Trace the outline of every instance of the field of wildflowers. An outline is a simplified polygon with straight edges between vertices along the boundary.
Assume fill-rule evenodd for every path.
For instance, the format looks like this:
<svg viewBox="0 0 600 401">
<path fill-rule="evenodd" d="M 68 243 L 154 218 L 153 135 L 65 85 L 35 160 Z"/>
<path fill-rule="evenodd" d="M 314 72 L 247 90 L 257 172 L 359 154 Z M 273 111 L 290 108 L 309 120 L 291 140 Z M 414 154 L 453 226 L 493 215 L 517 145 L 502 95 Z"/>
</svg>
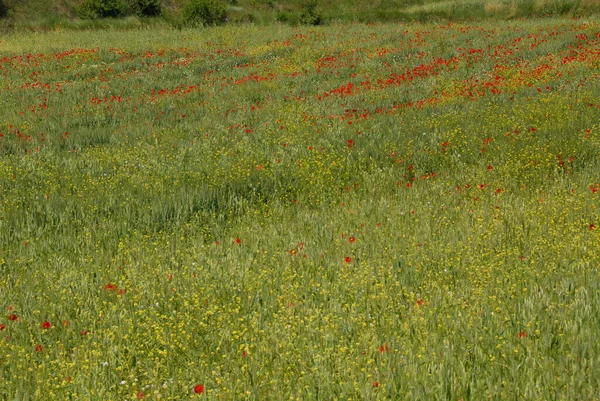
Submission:
<svg viewBox="0 0 600 401">
<path fill-rule="evenodd" d="M 464 23 L 346 25 L 322 27 L 250 26 L 187 30 L 171 29 L 32 33 L 0 37 L 0 399 L 13 400 L 245 400 L 600 400 L 600 23 L 597 18 Z"/>
</svg>

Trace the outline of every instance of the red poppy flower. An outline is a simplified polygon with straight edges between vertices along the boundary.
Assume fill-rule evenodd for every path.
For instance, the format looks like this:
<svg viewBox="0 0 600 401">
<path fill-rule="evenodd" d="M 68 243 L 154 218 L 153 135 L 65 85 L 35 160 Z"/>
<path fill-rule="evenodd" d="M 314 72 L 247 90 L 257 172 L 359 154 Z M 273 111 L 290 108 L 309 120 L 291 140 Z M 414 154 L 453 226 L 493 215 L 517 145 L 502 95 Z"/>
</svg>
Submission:
<svg viewBox="0 0 600 401">
<path fill-rule="evenodd" d="M 12 314 L 8 316 L 8 319 L 12 321 L 14 321 L 18 319 L 17 315 L 16 314 Z"/>
<path fill-rule="evenodd" d="M 593 230 L 597 227 L 593 224 L 590 224 L 589 227 L 590 230 Z"/>
<path fill-rule="evenodd" d="M 0 324 L 0 331 L 1 331 L 5 330 L 6 326 L 4 324 Z"/>
<path fill-rule="evenodd" d="M 352 258 L 350 257 L 346 257 L 344 260 L 345 263 L 350 263 L 352 262 Z"/>
<path fill-rule="evenodd" d="M 418 299 L 416 302 L 417 305 L 420 306 L 424 305 L 424 300 L 422 299 Z"/>
<path fill-rule="evenodd" d="M 143 399 L 145 398 L 145 394 L 141 391 L 138 391 L 137 394 L 137 399 Z"/>
<path fill-rule="evenodd" d="M 379 383 L 376 381 L 374 382 L 373 382 L 372 386 L 375 388 L 379 387 Z"/>
<path fill-rule="evenodd" d="M 38 344 L 37 346 L 36 344 L 35 351 L 40 353 L 43 352 L 43 346 L 40 344 Z"/>
<path fill-rule="evenodd" d="M 200 384 L 199 384 L 194 387 L 194 391 L 196 394 L 200 394 L 204 393 L 205 387 L 204 389 L 204 385 Z"/>
<path fill-rule="evenodd" d="M 105 290 L 110 291 L 112 292 L 117 290 L 117 286 L 115 284 L 109 283 L 104 286 Z"/>
<path fill-rule="evenodd" d="M 497 188 L 495 191 L 496 194 L 498 194 L 502 193 L 502 189 L 501 188 Z"/>
<path fill-rule="evenodd" d="M 235 243 L 239 245 L 241 243 L 241 239 L 240 238 L 236 238 L 235 241 Z"/>
<path fill-rule="evenodd" d="M 523 331 L 518 334 L 518 338 L 526 338 L 528 337 L 528 333 L 525 331 Z"/>
<path fill-rule="evenodd" d="M 348 148 L 352 148 L 353 147 L 354 141 L 351 139 L 350 138 L 347 142 L 347 144 Z"/>
<path fill-rule="evenodd" d="M 41 325 L 42 328 L 45 329 L 50 329 L 52 326 L 50 322 L 46 321 L 44 321 Z"/>
<path fill-rule="evenodd" d="M 354 243 L 356 240 L 354 236 L 350 236 L 352 237 L 349 237 L 348 241 L 351 243 Z"/>
</svg>

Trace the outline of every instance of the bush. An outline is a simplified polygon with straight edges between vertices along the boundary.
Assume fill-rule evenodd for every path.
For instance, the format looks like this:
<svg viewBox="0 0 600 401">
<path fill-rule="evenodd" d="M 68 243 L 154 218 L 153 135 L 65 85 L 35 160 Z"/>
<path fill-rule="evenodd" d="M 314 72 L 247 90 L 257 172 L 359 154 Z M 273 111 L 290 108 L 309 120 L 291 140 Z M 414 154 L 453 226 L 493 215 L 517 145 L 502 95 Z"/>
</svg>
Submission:
<svg viewBox="0 0 600 401">
<path fill-rule="evenodd" d="M 277 17 L 277 21 L 281 23 L 283 23 L 294 26 L 298 25 L 300 23 L 300 19 L 298 15 L 296 13 L 288 11 L 282 11 L 278 13 Z"/>
<path fill-rule="evenodd" d="M 323 21 L 318 8 L 318 0 L 305 0 L 302 4 L 302 11 L 300 17 L 300 22 L 305 25 L 321 25 Z"/>
<path fill-rule="evenodd" d="M 121 18 L 125 16 L 127 12 L 127 3 L 123 0 L 87 0 L 79 7 L 79 16 L 84 19 L 107 18 Z"/>
<path fill-rule="evenodd" d="M 3 0 L 0 0 L 0 18 L 6 17 L 8 14 L 8 9 L 6 5 L 5 5 Z"/>
<path fill-rule="evenodd" d="M 139 16 L 147 17 L 151 17 L 160 16 L 162 12 L 161 0 L 136 0 L 136 11 Z"/>
<path fill-rule="evenodd" d="M 217 25 L 225 22 L 227 18 L 227 9 L 225 4 L 219 0 L 191 0 L 185 8 L 184 11 L 184 21 L 185 25 L 190 26 L 213 25 Z"/>
</svg>

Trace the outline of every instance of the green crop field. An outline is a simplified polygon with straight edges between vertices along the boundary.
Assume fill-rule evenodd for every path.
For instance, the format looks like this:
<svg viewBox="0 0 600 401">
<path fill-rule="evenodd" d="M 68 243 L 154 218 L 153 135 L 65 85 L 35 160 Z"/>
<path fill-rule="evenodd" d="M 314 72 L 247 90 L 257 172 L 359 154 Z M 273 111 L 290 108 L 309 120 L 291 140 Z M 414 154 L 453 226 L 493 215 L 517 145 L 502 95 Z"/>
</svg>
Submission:
<svg viewBox="0 0 600 401">
<path fill-rule="evenodd" d="M 244 25 L 179 30 L 163 26 L 127 30 L 20 32 L 0 37 L 0 400 L 420 400 L 599 400 L 600 391 L 600 20 L 592 16 L 500 21 L 376 24 L 345 23 L 318 27 Z"/>
</svg>

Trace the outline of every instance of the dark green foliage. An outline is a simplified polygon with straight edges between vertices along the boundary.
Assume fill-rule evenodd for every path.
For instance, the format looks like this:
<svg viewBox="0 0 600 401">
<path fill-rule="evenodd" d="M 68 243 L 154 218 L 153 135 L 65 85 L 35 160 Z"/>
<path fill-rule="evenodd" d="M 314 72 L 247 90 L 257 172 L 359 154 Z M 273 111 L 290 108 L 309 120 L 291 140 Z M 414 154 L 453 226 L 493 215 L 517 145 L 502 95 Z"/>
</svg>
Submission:
<svg viewBox="0 0 600 401">
<path fill-rule="evenodd" d="M 160 16 L 162 12 L 161 0 L 136 0 L 136 11 L 139 16 L 148 17 L 153 17 Z"/>
<path fill-rule="evenodd" d="M 127 3 L 123 0 L 87 0 L 79 7 L 79 16 L 84 19 L 105 18 L 122 18 L 127 14 L 128 8 Z"/>
<path fill-rule="evenodd" d="M 185 8 L 184 11 L 184 21 L 185 25 L 190 26 L 214 25 L 218 25 L 225 22 L 227 18 L 227 9 L 225 4 L 219 0 L 191 0 Z"/>
<path fill-rule="evenodd" d="M 282 11 L 278 13 L 277 17 L 277 21 L 283 23 L 295 26 L 299 24 L 299 18 L 297 14 L 293 12 L 287 11 Z"/>
<path fill-rule="evenodd" d="M 323 19 L 318 8 L 318 0 L 304 0 L 301 5 L 302 9 L 300 16 L 300 22 L 305 25 L 320 25 L 323 23 Z"/>
<path fill-rule="evenodd" d="M 5 5 L 3 0 L 0 0 L 0 18 L 6 17 L 8 13 L 8 7 Z"/>
</svg>

